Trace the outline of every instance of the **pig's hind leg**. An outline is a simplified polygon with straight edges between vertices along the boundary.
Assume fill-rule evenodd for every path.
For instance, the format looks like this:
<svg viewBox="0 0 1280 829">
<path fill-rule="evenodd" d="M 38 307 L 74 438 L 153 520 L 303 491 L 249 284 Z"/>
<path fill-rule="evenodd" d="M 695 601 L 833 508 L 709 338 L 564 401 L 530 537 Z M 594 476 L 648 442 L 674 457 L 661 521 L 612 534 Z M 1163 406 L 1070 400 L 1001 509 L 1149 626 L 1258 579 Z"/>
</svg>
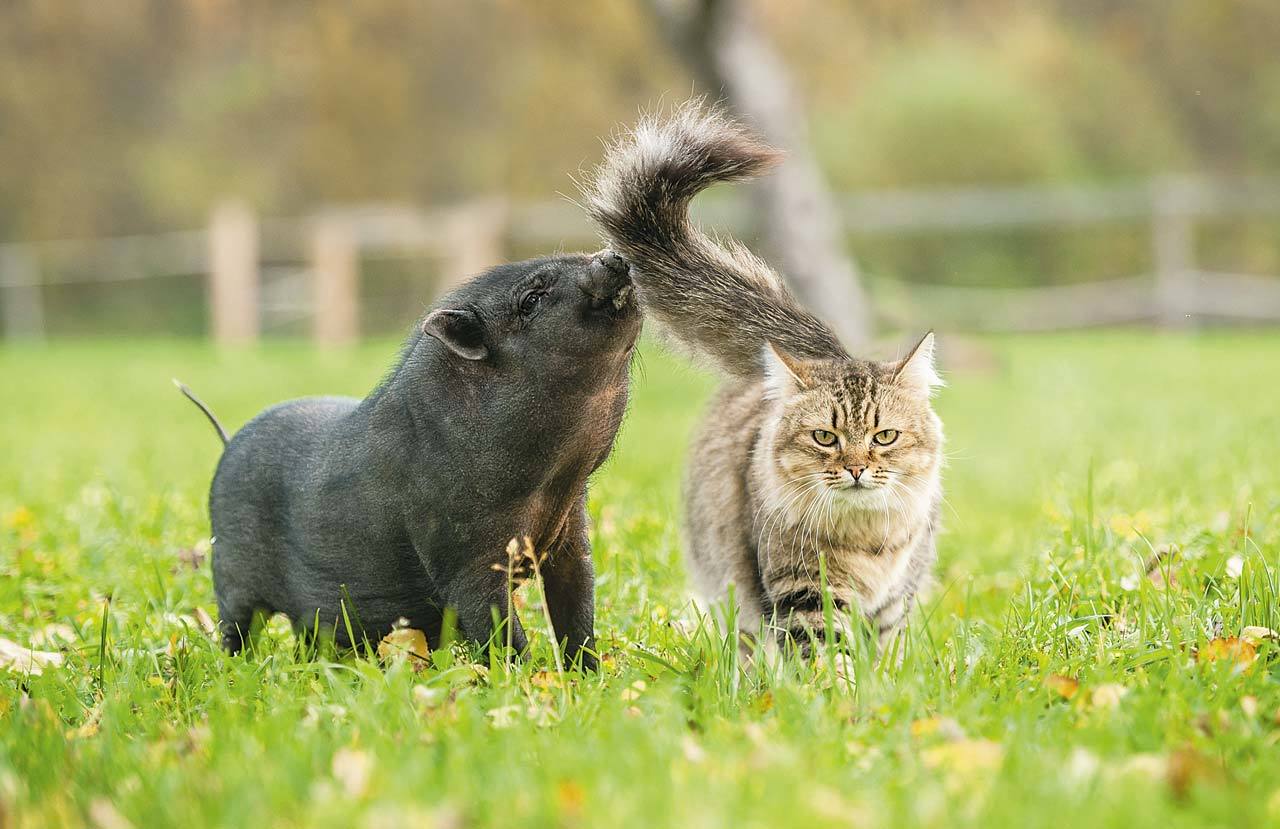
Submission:
<svg viewBox="0 0 1280 829">
<path fill-rule="evenodd" d="M 224 568 L 217 565 L 227 563 L 218 559 L 219 551 L 215 551 L 214 581 L 219 616 L 218 626 L 222 647 L 231 655 L 239 654 L 250 639 L 252 632 L 262 626 L 262 621 L 274 611 L 262 601 L 255 590 L 248 589 L 247 585 L 240 584 L 238 579 L 229 579 Z"/>
<path fill-rule="evenodd" d="M 219 597 L 218 604 L 219 612 L 218 629 L 220 634 L 222 647 L 233 656 L 240 653 L 249 639 L 257 617 L 262 616 L 262 610 L 252 604 L 234 604 L 225 602 Z"/>
</svg>

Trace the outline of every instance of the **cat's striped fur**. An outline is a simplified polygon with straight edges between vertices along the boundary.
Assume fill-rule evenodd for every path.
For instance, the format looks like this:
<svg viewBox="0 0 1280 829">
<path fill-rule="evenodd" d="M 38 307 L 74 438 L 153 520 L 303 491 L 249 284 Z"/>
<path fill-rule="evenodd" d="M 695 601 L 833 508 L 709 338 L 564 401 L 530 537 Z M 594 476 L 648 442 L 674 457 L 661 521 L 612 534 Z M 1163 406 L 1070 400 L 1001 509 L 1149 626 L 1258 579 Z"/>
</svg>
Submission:
<svg viewBox="0 0 1280 829">
<path fill-rule="evenodd" d="M 689 565 L 696 589 L 706 601 L 723 601 L 734 585 L 741 630 L 757 633 L 763 623 L 775 624 L 805 647 L 809 633 L 824 633 L 819 559 L 823 559 L 840 626 L 847 629 L 855 608 L 886 638 L 900 627 L 920 587 L 932 574 L 941 490 L 942 430 L 929 402 L 932 388 L 940 383 L 933 366 L 933 337 L 928 334 L 906 358 L 888 363 L 852 359 L 828 327 L 796 302 L 772 268 L 737 243 L 718 244 L 690 223 L 689 200 L 712 183 L 757 176 L 777 161 L 780 155 L 724 115 L 694 101 L 667 118 L 649 117 L 613 145 L 585 192 L 587 211 L 605 232 L 610 244 L 631 261 L 644 308 L 681 342 L 728 374 L 694 442 L 685 483 Z"/>
</svg>

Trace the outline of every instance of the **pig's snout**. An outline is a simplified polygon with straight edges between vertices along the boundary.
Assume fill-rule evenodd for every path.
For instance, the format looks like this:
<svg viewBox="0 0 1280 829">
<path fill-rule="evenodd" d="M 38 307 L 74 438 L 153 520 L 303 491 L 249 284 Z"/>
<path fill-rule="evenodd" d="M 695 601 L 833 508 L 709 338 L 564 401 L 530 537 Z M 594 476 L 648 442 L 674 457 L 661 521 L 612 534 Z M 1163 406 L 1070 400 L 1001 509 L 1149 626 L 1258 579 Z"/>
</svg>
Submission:
<svg viewBox="0 0 1280 829">
<path fill-rule="evenodd" d="M 578 287 L 588 296 L 592 309 L 621 310 L 631 298 L 633 291 L 629 266 L 625 259 L 613 251 L 605 250 L 593 256 L 587 267 L 577 280 Z"/>
</svg>

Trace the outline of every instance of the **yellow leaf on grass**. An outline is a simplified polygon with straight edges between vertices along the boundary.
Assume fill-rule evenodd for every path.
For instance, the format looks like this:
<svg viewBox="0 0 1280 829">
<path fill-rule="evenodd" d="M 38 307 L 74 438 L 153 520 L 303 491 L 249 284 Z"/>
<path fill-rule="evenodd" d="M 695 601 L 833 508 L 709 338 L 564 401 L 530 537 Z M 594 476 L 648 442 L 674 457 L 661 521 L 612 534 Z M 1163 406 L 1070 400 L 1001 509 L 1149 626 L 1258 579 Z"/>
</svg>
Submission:
<svg viewBox="0 0 1280 829">
<path fill-rule="evenodd" d="M 560 782 L 556 788 L 557 800 L 561 810 L 568 815 L 574 817 L 581 815 L 586 798 L 586 792 L 578 782 L 571 780 L 565 780 Z"/>
<path fill-rule="evenodd" d="M 0 668 L 5 668 L 13 672 L 21 674 L 40 675 L 45 667 L 60 667 L 64 661 L 63 653 L 36 651 L 5 639 L 0 639 Z"/>
<path fill-rule="evenodd" d="M 21 529 L 32 526 L 34 522 L 34 514 L 25 506 L 19 506 L 11 512 L 5 517 L 4 524 L 6 527 L 14 529 Z"/>
<path fill-rule="evenodd" d="M 415 668 L 425 667 L 428 659 L 429 651 L 424 631 L 410 628 L 397 628 L 385 636 L 379 644 L 377 651 L 379 658 L 385 661 L 391 661 L 395 659 L 407 659 L 414 663 Z"/>
<path fill-rule="evenodd" d="M 545 670 L 540 670 L 533 673 L 530 677 L 530 682 L 532 686 L 542 689 L 562 688 L 564 684 L 564 677 L 560 674 L 556 672 Z"/>
<path fill-rule="evenodd" d="M 1197 662 L 1202 664 L 1221 661 L 1228 661 L 1243 669 L 1248 669 L 1257 658 L 1257 648 L 1248 641 L 1240 638 L 1214 638 L 1196 653 Z"/>
<path fill-rule="evenodd" d="M 1076 696 L 1079 690 L 1079 680 L 1065 675 L 1057 674 L 1053 674 L 1046 678 L 1045 683 L 1046 687 L 1064 699 L 1071 700 Z"/>
</svg>

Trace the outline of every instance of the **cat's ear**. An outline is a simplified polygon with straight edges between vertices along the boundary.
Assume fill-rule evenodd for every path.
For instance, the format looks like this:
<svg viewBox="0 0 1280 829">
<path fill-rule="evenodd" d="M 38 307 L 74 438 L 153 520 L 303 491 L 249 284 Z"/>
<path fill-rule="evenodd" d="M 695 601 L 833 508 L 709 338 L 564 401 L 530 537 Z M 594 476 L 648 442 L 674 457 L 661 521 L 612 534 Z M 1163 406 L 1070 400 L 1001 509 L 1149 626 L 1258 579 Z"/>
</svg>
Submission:
<svg viewBox="0 0 1280 829">
<path fill-rule="evenodd" d="M 767 341 L 762 351 L 762 360 L 764 368 L 767 392 L 770 397 L 783 398 L 810 387 L 813 376 L 804 361 L 779 348 Z"/>
<path fill-rule="evenodd" d="M 430 313 L 421 324 L 424 333 L 437 339 L 455 354 L 467 360 L 483 360 L 488 354 L 488 350 L 484 343 L 484 323 L 473 310 L 439 309 Z"/>
<path fill-rule="evenodd" d="M 936 371 L 935 358 L 934 333 L 930 331 L 921 339 L 908 355 L 897 363 L 894 372 L 894 381 L 921 394 L 930 395 L 934 389 L 945 384 Z"/>
</svg>

